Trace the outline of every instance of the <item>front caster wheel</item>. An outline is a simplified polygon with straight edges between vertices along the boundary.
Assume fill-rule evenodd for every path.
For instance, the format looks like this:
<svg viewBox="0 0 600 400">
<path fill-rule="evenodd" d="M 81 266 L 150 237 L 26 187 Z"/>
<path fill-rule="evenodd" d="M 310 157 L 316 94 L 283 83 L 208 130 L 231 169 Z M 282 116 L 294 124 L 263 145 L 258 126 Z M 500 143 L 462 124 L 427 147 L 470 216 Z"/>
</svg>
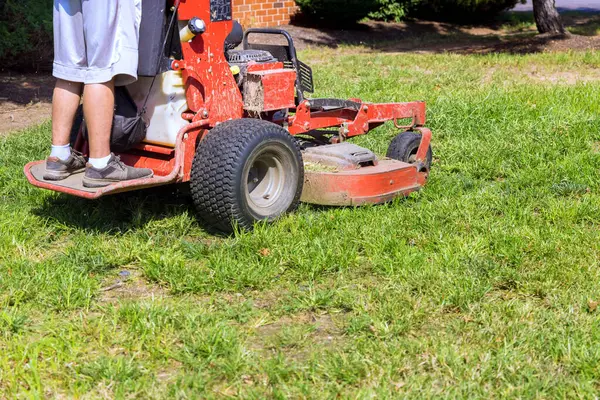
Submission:
<svg viewBox="0 0 600 400">
<path fill-rule="evenodd" d="M 255 222 L 262 221 L 273 221 L 285 214 L 294 211 L 298 206 L 304 183 L 304 168 L 300 150 L 288 132 L 279 126 L 266 121 L 251 119 L 239 119 L 225 122 L 214 128 L 200 143 L 197 149 L 192 168 L 190 186 L 192 197 L 201 219 L 208 227 L 230 233 L 236 225 L 244 229 L 252 229 Z"/>
<path fill-rule="evenodd" d="M 387 153 L 387 157 L 411 164 L 415 164 L 417 162 L 416 157 L 421 141 L 421 135 L 417 133 L 407 131 L 396 136 L 389 146 Z M 426 170 L 423 172 L 429 172 L 432 164 L 432 150 L 430 145 L 423 167 Z"/>
</svg>

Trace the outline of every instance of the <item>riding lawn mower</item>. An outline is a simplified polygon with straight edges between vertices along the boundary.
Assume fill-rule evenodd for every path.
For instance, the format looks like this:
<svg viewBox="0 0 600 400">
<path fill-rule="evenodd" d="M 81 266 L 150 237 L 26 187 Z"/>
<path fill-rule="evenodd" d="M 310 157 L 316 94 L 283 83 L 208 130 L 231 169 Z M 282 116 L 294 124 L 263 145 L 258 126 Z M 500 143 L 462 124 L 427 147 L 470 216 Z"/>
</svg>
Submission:
<svg viewBox="0 0 600 400">
<path fill-rule="evenodd" d="M 354 206 L 383 203 L 418 190 L 426 184 L 431 165 L 431 131 L 424 127 L 426 110 L 424 102 L 374 104 L 355 99 L 310 98 L 306 95 L 314 92 L 312 70 L 298 59 L 292 38 L 286 31 L 278 29 L 243 29 L 232 18 L 232 0 L 143 0 L 140 33 L 139 81 L 124 88 L 139 108 L 144 108 L 145 134 L 141 141 L 115 152 L 128 165 L 153 169 L 154 177 L 111 184 L 102 188 L 88 188 L 82 185 L 83 174 L 76 174 L 62 181 L 44 181 L 45 160 L 31 162 L 24 167 L 27 179 L 35 186 L 88 199 L 97 199 L 106 195 L 164 185 L 189 182 L 191 195 L 201 221 L 212 228 L 230 232 L 235 225 L 250 230 L 256 221 L 273 221 L 296 208 L 300 201 L 327 206 Z M 389 121 L 393 122 L 400 133 L 391 143 L 386 157 L 380 159 L 371 151 L 350 142 L 352 138 L 367 133 Z M 79 117 L 74 126 L 72 141 L 74 148 L 86 154 L 88 149 L 84 125 Z M 400 121 L 410 121 L 401 127 Z"/>
</svg>

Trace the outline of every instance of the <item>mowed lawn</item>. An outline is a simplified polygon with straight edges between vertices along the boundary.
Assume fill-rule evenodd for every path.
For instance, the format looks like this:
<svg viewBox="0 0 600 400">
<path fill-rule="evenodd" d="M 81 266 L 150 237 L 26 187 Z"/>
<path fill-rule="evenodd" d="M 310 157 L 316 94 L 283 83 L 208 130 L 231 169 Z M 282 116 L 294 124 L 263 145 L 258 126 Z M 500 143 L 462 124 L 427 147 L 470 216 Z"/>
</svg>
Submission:
<svg viewBox="0 0 600 400">
<path fill-rule="evenodd" d="M 119 195 L 92 202 L 36 189 L 27 184 L 21 169 L 26 162 L 46 156 L 50 138 L 50 123 L 0 138 L 0 398 L 266 398 L 387 398 L 391 397 L 498 398 L 591 398 L 600 390 L 600 67 L 600 52 L 520 55 L 378 54 L 361 47 L 305 50 L 301 57 L 314 67 L 318 96 L 355 97 L 381 102 L 427 100 L 435 161 L 429 184 L 422 192 L 384 206 L 335 209 L 305 205 L 273 226 L 258 226 L 253 232 L 218 238 L 199 227 L 183 188 Z M 356 141 L 383 155 L 396 132 L 390 124 Z M 132 275 L 118 284 L 122 270 Z"/>
</svg>

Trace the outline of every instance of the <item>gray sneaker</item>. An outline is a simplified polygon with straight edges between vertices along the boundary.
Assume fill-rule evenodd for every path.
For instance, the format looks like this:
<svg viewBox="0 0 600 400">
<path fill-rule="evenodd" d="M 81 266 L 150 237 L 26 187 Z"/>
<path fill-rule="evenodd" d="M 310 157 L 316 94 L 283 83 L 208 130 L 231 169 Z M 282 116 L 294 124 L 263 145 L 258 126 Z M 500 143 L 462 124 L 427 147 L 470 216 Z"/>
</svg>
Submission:
<svg viewBox="0 0 600 400">
<path fill-rule="evenodd" d="M 119 157 L 111 153 L 111 157 L 106 167 L 102 169 L 96 169 L 88 163 L 83 180 L 83 186 L 90 188 L 98 188 L 107 186 L 113 183 L 138 179 L 149 178 L 153 178 L 153 172 L 151 169 L 130 167 L 124 164 Z"/>
<path fill-rule="evenodd" d="M 74 174 L 79 173 L 84 171 L 86 167 L 86 160 L 80 152 L 72 150 L 69 158 L 64 161 L 56 157 L 47 157 L 45 172 L 43 176 L 43 180 L 58 181 L 63 180 Z"/>
</svg>

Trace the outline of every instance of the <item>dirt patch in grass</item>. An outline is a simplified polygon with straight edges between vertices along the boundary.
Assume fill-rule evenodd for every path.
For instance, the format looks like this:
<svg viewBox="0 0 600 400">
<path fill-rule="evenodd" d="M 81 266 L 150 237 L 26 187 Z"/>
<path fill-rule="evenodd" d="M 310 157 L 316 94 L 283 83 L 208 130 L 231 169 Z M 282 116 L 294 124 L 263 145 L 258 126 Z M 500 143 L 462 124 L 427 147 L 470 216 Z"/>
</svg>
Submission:
<svg viewBox="0 0 600 400">
<path fill-rule="evenodd" d="M 252 299 L 254 306 L 259 309 L 270 309 L 274 307 L 281 302 L 281 300 L 287 293 L 287 291 L 266 291 L 262 292 L 258 291 L 254 291 L 250 293 L 249 292 L 248 297 Z"/>
<path fill-rule="evenodd" d="M 600 71 L 593 68 L 582 68 L 575 70 L 560 71 L 550 70 L 543 65 L 534 65 L 529 68 L 523 69 L 517 69 L 497 67 L 488 68 L 481 80 L 485 84 L 491 84 L 495 74 L 500 73 L 509 74 L 511 81 L 517 82 L 523 80 L 533 81 L 546 84 L 555 85 L 563 84 L 570 85 L 575 85 L 581 83 L 595 82 L 600 81 Z"/>
<path fill-rule="evenodd" d="M 600 72 L 596 70 L 587 71 L 583 73 L 567 71 L 559 72 L 551 72 L 534 70 L 527 73 L 528 78 L 542 82 L 557 84 L 567 84 L 572 85 L 584 82 L 591 82 L 600 80 Z"/>
<path fill-rule="evenodd" d="M 275 322 L 266 324 L 257 328 L 257 334 L 264 337 L 267 336 L 271 336 L 279 332 L 284 326 L 299 325 L 314 325 L 315 329 L 313 337 L 318 337 L 322 339 L 328 340 L 331 335 L 339 335 L 340 331 L 336 325 L 331 315 L 329 314 L 300 313 L 296 315 L 283 317 Z"/>
<path fill-rule="evenodd" d="M 255 309 L 268 311 L 278 306 L 288 293 L 286 290 L 268 291 L 270 290 L 262 291 L 255 290 L 243 293 L 221 293 L 217 296 L 213 294 L 207 295 L 197 296 L 198 301 L 203 303 L 220 302 L 229 305 L 237 305 L 250 302 Z"/>
<path fill-rule="evenodd" d="M 0 74 L 0 102 L 6 101 L 21 104 L 26 104 L 38 102 L 50 102 L 55 81 L 56 79 L 49 74 L 19 74 L 10 72 Z"/>
<path fill-rule="evenodd" d="M 585 51 L 600 49 L 600 36 L 591 37 L 572 34 L 565 36 L 539 35 L 510 39 L 503 41 L 504 42 L 489 47 L 483 46 L 477 51 L 472 51 L 475 53 L 491 53 L 506 52 L 514 54 L 528 54 L 540 52 L 552 52 Z"/>
<path fill-rule="evenodd" d="M 141 272 L 128 270 L 130 274 L 129 277 L 121 277 L 112 280 L 108 280 L 101 289 L 100 302 L 105 303 L 111 303 L 115 304 L 125 300 L 138 300 L 160 298 L 166 298 L 168 295 L 165 289 L 157 285 L 151 284 L 141 276 Z"/>
<path fill-rule="evenodd" d="M 285 316 L 271 322 L 267 322 L 255 328 L 254 334 L 250 339 L 248 344 L 251 349 L 258 352 L 271 351 L 276 351 L 284 348 L 288 356 L 297 359 L 307 358 L 311 345 L 333 345 L 341 339 L 343 333 L 336 322 L 338 318 L 328 314 L 302 313 L 290 316 Z"/>
<path fill-rule="evenodd" d="M 55 79 L 51 76 L 47 74 L 35 74 L 25 75 L 10 73 L 4 73 L 0 75 L 0 136 L 12 131 L 16 131 L 24 129 L 31 126 L 37 125 L 51 118 L 51 105 L 50 103 Z"/>
<path fill-rule="evenodd" d="M 51 104 L 48 102 L 42 102 L 26 104 L 27 105 L 11 102 L 4 102 L 0 101 L 0 137 L 10 132 L 22 130 L 32 126 L 38 125 L 46 121 L 51 118 Z"/>
</svg>

